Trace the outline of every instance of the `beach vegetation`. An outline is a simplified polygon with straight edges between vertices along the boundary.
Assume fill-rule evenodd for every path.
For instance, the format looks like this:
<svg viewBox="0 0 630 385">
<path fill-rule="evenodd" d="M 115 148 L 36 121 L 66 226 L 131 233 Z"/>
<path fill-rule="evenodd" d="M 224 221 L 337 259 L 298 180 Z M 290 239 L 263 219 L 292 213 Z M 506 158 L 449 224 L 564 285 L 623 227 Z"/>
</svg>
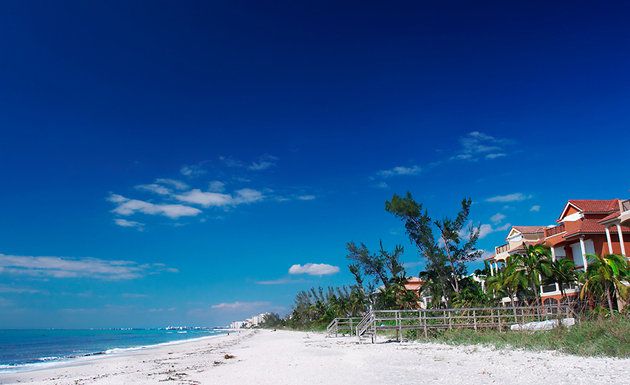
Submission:
<svg viewBox="0 0 630 385">
<path fill-rule="evenodd" d="M 416 246 L 420 254 L 426 261 L 427 276 L 431 278 L 432 297 L 436 303 L 443 302 L 446 307 L 450 306 L 454 296 L 459 294 L 463 288 L 460 282 L 462 277 L 466 275 L 466 263 L 480 258 L 482 254 L 481 250 L 476 249 L 476 243 L 480 234 L 480 226 L 475 226 L 468 220 L 472 201 L 469 197 L 462 200 L 460 210 L 454 218 L 433 219 L 423 205 L 415 200 L 409 191 L 403 196 L 394 194 L 391 200 L 385 201 L 385 210 L 400 219 L 403 223 L 410 241 Z"/>
<path fill-rule="evenodd" d="M 604 255 L 588 254 L 588 270 L 580 276 L 582 285 L 580 296 L 582 299 L 587 298 L 597 302 L 605 302 L 610 312 L 611 316 L 614 316 L 614 308 L 613 299 L 617 298 L 623 301 L 628 301 L 630 288 L 627 281 L 630 280 L 630 273 L 626 257 L 614 254 Z"/>
</svg>

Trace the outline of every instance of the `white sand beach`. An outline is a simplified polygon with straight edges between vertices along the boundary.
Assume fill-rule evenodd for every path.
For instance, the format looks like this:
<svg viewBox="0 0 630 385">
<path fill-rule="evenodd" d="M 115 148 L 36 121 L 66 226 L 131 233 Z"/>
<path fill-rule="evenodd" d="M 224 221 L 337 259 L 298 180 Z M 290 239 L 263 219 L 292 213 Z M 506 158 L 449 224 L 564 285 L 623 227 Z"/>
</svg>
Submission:
<svg viewBox="0 0 630 385">
<path fill-rule="evenodd" d="M 338 384 L 350 385 L 387 384 L 623 384 L 630 378 L 630 359 L 585 358 L 550 352 L 529 352 L 518 350 L 499 350 L 476 346 L 453 346 L 417 343 L 358 343 L 357 338 L 326 338 L 323 334 L 315 333 L 259 330 L 234 333 L 228 336 L 205 338 L 177 344 L 153 347 L 104 356 L 82 358 L 52 367 L 24 372 L 0 374 L 0 384 L 156 384 L 160 383 L 237 385 L 250 383 L 259 385 Z"/>
</svg>

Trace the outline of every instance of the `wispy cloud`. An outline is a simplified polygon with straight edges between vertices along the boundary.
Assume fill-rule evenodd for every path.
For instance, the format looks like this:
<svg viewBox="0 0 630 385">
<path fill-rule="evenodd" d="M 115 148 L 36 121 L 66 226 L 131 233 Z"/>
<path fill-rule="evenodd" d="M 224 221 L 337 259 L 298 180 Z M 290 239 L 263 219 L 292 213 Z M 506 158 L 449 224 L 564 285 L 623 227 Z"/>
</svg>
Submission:
<svg viewBox="0 0 630 385">
<path fill-rule="evenodd" d="M 235 158 L 230 156 L 219 156 L 219 161 L 224 165 L 231 168 L 239 168 L 246 169 L 252 171 L 262 171 L 277 166 L 278 157 L 268 154 L 263 154 L 255 160 L 248 163 Z"/>
<path fill-rule="evenodd" d="M 491 221 L 496 224 L 501 222 L 507 217 L 503 214 L 501 213 L 497 213 L 490 217 L 490 219 Z"/>
<path fill-rule="evenodd" d="M 492 225 L 488 224 L 484 224 L 480 225 L 479 230 L 479 239 L 482 239 L 493 233 L 501 231 L 505 231 L 511 227 L 511 223 L 507 223 L 503 225 L 498 227 L 493 227 Z"/>
<path fill-rule="evenodd" d="M 295 264 L 290 267 L 288 272 L 293 275 L 300 274 L 304 274 L 316 276 L 330 275 L 335 274 L 339 272 L 339 267 L 327 264 L 321 263 L 308 263 L 303 265 L 299 264 Z"/>
<path fill-rule="evenodd" d="M 271 303 L 267 301 L 252 301 L 248 302 L 236 301 L 237 302 L 221 303 L 215 304 L 211 306 L 211 309 L 217 310 L 236 311 L 251 311 L 271 306 Z"/>
<path fill-rule="evenodd" d="M 105 280 L 128 280 L 162 272 L 177 272 L 177 270 L 160 263 L 152 263 L 140 264 L 136 262 L 123 260 L 106 260 L 94 258 L 71 258 L 51 256 L 20 256 L 0 254 L 0 274 L 26 275 L 36 277 L 67 278 L 87 278 Z"/>
<path fill-rule="evenodd" d="M 162 215 L 174 219 L 189 216 L 195 216 L 201 213 L 201 210 L 196 208 L 179 204 L 157 204 L 145 201 L 134 199 L 130 199 L 118 194 L 111 194 L 107 200 L 117 205 L 112 211 L 118 215 L 127 216 L 139 213 L 150 215 Z"/>
<path fill-rule="evenodd" d="M 257 281 L 256 284 L 263 285 L 280 285 L 289 284 L 302 283 L 306 282 L 306 281 L 302 279 L 280 278 L 279 279 L 271 280 L 265 280 Z"/>
<path fill-rule="evenodd" d="M 177 200 L 191 204 L 195 204 L 200 205 L 204 207 L 221 206 L 225 206 L 231 204 L 233 199 L 231 195 L 215 192 L 205 192 L 198 189 L 194 189 L 184 193 L 176 195 L 175 197 Z"/>
<path fill-rule="evenodd" d="M 453 160 L 461 160 L 476 161 L 483 158 L 488 159 L 494 159 L 506 156 L 506 147 L 513 142 L 509 141 L 511 140 L 495 137 L 478 131 L 474 131 L 467 134 L 459 139 L 460 145 L 460 150 L 450 158 Z"/>
<path fill-rule="evenodd" d="M 415 165 L 408 166 L 396 166 L 389 169 L 381 170 L 377 172 L 377 176 L 384 178 L 387 178 L 397 176 L 411 176 L 420 174 L 422 170 L 422 167 Z"/>
<path fill-rule="evenodd" d="M 26 287 L 21 287 L 4 285 L 0 285 L 0 293 L 5 293 L 26 294 L 34 294 L 43 293 L 42 291 L 37 289 Z M 0 267 L 0 269 L 0 274 L 2 271 Z M 0 253 L 0 259 L 2 255 Z"/>
<path fill-rule="evenodd" d="M 531 195 L 526 195 L 522 193 L 511 193 L 513 194 L 500 195 L 494 196 L 486 199 L 486 202 L 497 203 L 501 203 L 514 202 L 523 201 L 531 198 Z"/>
<path fill-rule="evenodd" d="M 148 296 L 147 294 L 135 293 L 123 293 L 122 296 L 124 298 L 134 299 L 138 299 L 147 298 Z"/>
<path fill-rule="evenodd" d="M 298 200 L 307 201 L 315 200 L 316 198 L 316 196 L 314 195 L 308 194 L 306 195 L 299 195 L 297 198 Z"/>
<path fill-rule="evenodd" d="M 136 221 L 133 221 L 121 218 L 117 218 L 113 220 L 115 224 L 121 227 L 135 228 L 140 231 L 143 231 L 144 227 L 144 224 Z"/>
<path fill-rule="evenodd" d="M 225 189 L 225 183 L 221 181 L 217 180 L 216 180 L 209 182 L 208 187 L 209 191 L 214 192 L 223 192 Z"/>
<path fill-rule="evenodd" d="M 247 168 L 253 171 L 260 171 L 268 169 L 275 166 L 278 159 L 277 157 L 268 154 L 264 154 L 257 160 L 252 162 Z"/>
<path fill-rule="evenodd" d="M 180 168 L 180 173 L 185 176 L 188 177 L 192 178 L 200 176 L 206 174 L 207 170 L 204 168 L 202 164 L 196 164 L 192 165 L 185 165 Z"/>
<path fill-rule="evenodd" d="M 531 206 L 531 207 L 529 211 L 532 212 L 539 212 L 541 208 L 541 206 L 539 205 L 535 205 Z"/>
<path fill-rule="evenodd" d="M 159 178 L 155 180 L 155 183 L 160 184 L 166 186 L 168 186 L 177 190 L 184 190 L 189 188 L 188 184 L 178 180 L 167 178 Z"/>
</svg>

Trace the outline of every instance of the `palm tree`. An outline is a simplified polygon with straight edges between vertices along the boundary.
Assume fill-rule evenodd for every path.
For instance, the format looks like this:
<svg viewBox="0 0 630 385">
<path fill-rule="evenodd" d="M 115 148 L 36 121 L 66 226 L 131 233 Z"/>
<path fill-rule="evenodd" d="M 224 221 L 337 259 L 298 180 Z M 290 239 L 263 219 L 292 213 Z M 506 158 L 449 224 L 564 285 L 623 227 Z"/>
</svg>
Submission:
<svg viewBox="0 0 630 385">
<path fill-rule="evenodd" d="M 584 284 L 580 293 L 580 298 L 583 299 L 587 294 L 590 296 L 598 296 L 606 298 L 611 315 L 613 314 L 613 304 L 612 300 L 613 294 L 619 298 L 626 300 L 628 299 L 629 289 L 622 281 L 627 280 L 630 275 L 628 264 L 625 256 L 613 254 L 602 256 L 594 254 L 588 254 L 587 257 L 589 261 L 587 270 L 584 276 Z"/>
<path fill-rule="evenodd" d="M 509 298 L 516 322 L 517 316 L 515 300 L 518 292 L 523 288 L 527 287 L 527 282 L 524 275 L 520 273 L 520 270 L 516 270 L 512 258 L 508 258 L 506 262 L 505 268 L 499 271 L 493 276 L 488 277 L 487 284 L 488 290 L 491 291 L 500 298 L 505 295 Z"/>
<path fill-rule="evenodd" d="M 565 258 L 561 258 L 551 262 L 550 265 L 551 275 L 547 277 L 554 279 L 553 280 L 559 284 L 559 289 L 563 298 L 565 297 L 565 291 L 564 286 L 567 284 L 573 283 L 577 281 L 577 276 L 575 270 L 575 265 L 573 261 Z"/>
<path fill-rule="evenodd" d="M 513 257 L 513 261 L 512 273 L 518 275 L 518 280 L 522 279 L 521 275 L 526 279 L 529 287 L 533 293 L 537 304 L 540 304 L 540 297 L 539 288 L 542 276 L 548 276 L 552 275 L 551 264 L 551 252 L 549 248 L 543 245 L 531 245 L 525 247 L 525 253 Z"/>
</svg>

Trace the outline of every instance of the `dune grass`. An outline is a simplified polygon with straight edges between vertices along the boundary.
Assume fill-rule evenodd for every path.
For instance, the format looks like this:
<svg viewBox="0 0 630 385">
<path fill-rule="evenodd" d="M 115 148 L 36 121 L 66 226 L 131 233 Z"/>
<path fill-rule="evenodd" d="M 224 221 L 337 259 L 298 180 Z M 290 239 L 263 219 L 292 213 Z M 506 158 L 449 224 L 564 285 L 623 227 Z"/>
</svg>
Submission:
<svg viewBox="0 0 630 385">
<path fill-rule="evenodd" d="M 562 327 L 547 331 L 525 332 L 511 332 L 460 330 L 449 330 L 429 338 L 420 340 L 458 345 L 471 344 L 477 344 L 502 348 L 510 347 L 531 350 L 555 350 L 560 352 L 582 356 L 602 356 L 626 358 L 630 358 L 630 319 L 623 317 L 612 319 L 603 319 L 584 321 L 569 328 Z"/>
</svg>

